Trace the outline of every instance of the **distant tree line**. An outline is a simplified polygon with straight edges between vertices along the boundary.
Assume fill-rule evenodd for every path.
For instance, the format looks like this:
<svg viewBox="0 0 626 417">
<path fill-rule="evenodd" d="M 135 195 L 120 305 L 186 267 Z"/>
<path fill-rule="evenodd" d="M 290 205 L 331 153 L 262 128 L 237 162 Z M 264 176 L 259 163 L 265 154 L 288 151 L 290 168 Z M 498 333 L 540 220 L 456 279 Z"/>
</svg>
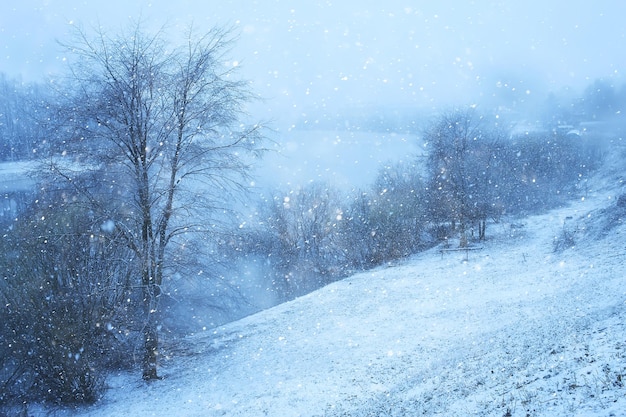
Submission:
<svg viewBox="0 0 626 417">
<path fill-rule="evenodd" d="M 0 73 L 0 161 L 32 160 L 40 156 L 41 152 L 51 147 L 62 146 L 67 140 L 67 136 L 55 134 L 59 127 L 57 118 L 50 117 L 49 105 L 52 98 L 49 86 L 33 83 L 24 83 L 17 79 L 11 79 Z M 579 93 L 557 91 L 549 93 L 541 105 L 535 109 L 524 109 L 540 120 L 543 127 L 549 130 L 561 125 L 571 125 L 578 128 L 581 124 L 599 122 L 611 124 L 612 129 L 616 123 L 621 127 L 626 109 L 626 84 L 619 85 L 608 79 L 599 78 L 594 80 Z M 319 129 L 338 130 L 351 129 L 376 132 L 420 132 L 422 124 L 418 119 L 424 116 L 413 108 L 390 109 L 381 107 L 369 107 L 347 110 L 334 116 L 310 123 L 299 123 L 302 129 Z"/>
<path fill-rule="evenodd" d="M 375 182 L 367 189 L 344 195 L 328 184 L 313 182 L 295 190 L 277 190 L 259 202 L 258 223 L 240 235 L 238 253 L 267 259 L 273 265 L 267 278 L 274 289 L 289 299 L 359 270 L 363 270 L 410 255 L 442 242 L 457 241 L 461 247 L 487 238 L 487 224 L 507 215 L 524 215 L 548 209 L 563 203 L 582 192 L 580 185 L 601 162 L 602 154 L 595 146 L 579 138 L 573 139 L 560 132 L 548 132 L 511 137 L 510 133 L 488 123 L 486 117 L 472 109 L 450 110 L 438 116 L 424 129 L 422 137 L 426 144 L 427 158 L 410 164 L 394 164 L 382 167 Z"/>
</svg>

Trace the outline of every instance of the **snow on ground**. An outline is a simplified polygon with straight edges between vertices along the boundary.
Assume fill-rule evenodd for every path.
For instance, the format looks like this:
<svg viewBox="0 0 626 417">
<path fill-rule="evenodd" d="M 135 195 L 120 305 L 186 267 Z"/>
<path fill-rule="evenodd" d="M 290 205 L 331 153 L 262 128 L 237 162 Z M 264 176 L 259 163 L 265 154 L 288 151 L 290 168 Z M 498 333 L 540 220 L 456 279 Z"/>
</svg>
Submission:
<svg viewBox="0 0 626 417">
<path fill-rule="evenodd" d="M 624 254 L 625 227 L 619 222 L 607 223 L 606 208 L 614 207 L 620 188 L 611 187 L 588 193 L 585 199 L 547 214 L 490 225 L 486 244 L 479 251 L 440 253 L 437 248 L 392 265 L 361 273 L 295 300 L 244 319 L 180 341 L 171 341 L 161 370 L 165 380 L 146 384 L 137 373 L 112 376 L 105 398 L 91 408 L 61 414 L 84 416 L 373 416 L 626 416 L 626 258 Z M 554 240 L 566 227 L 576 232 L 577 246 L 555 253 Z"/>
</svg>

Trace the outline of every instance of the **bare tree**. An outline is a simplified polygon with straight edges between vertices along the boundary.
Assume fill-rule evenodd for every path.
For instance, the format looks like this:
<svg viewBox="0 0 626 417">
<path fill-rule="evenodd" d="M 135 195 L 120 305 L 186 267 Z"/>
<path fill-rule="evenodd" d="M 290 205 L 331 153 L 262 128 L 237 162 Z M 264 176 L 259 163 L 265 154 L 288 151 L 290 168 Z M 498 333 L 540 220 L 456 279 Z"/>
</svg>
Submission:
<svg viewBox="0 0 626 417">
<path fill-rule="evenodd" d="M 461 246 L 467 246 L 468 228 L 473 222 L 478 222 L 478 237 L 484 240 L 487 217 L 496 205 L 498 184 L 495 167 L 498 162 L 496 152 L 499 148 L 497 132 L 488 130 L 483 119 L 472 109 L 467 110 L 457 110 L 444 114 L 428 127 L 424 134 L 429 148 L 427 167 L 429 175 L 428 194 L 431 218 L 436 222 L 449 222 L 452 229 L 459 228 Z"/>
<path fill-rule="evenodd" d="M 142 287 L 144 311 L 143 341 L 144 345 L 143 378 L 147 380 L 157 379 L 159 297 L 172 247 L 179 249 L 190 232 L 211 232 L 211 214 L 222 213 L 232 206 L 232 192 L 242 188 L 246 180 L 248 156 L 260 151 L 261 125 L 243 125 L 245 103 L 253 97 L 246 82 L 236 79 L 235 66 L 228 66 L 225 55 L 235 39 L 229 30 L 214 29 L 199 38 L 190 30 L 187 42 L 182 46 L 171 46 L 164 30 L 149 36 L 138 23 L 128 32 L 113 37 L 99 31 L 91 38 L 85 30 L 77 29 L 75 40 L 68 46 L 76 57 L 72 67 L 71 80 L 76 91 L 64 112 L 73 129 L 73 138 L 61 152 L 66 158 L 54 158 L 54 171 L 70 181 L 92 169 L 98 169 L 101 181 L 109 181 L 110 191 L 106 196 L 90 195 L 93 211 L 112 227 L 134 254 L 137 267 L 137 284 Z M 81 192 L 90 194 L 89 186 L 82 186 Z"/>
<path fill-rule="evenodd" d="M 424 246 L 422 233 L 425 228 L 425 204 L 423 203 L 424 187 L 415 166 L 395 165 L 382 166 L 375 181 L 368 192 L 361 192 L 355 197 L 346 211 L 342 225 L 341 234 L 347 262 L 351 267 L 359 269 L 369 268 L 391 260 L 400 258 L 414 253 Z"/>
<path fill-rule="evenodd" d="M 341 273 L 339 266 L 343 258 L 339 245 L 339 225 L 341 221 L 342 211 L 337 191 L 324 182 L 312 182 L 298 189 L 285 192 L 278 191 L 274 192 L 272 198 L 263 202 L 260 208 L 260 227 L 251 239 L 249 251 L 258 253 L 272 260 L 272 266 L 276 275 L 275 286 L 288 299 L 304 294 L 336 279 Z"/>
</svg>

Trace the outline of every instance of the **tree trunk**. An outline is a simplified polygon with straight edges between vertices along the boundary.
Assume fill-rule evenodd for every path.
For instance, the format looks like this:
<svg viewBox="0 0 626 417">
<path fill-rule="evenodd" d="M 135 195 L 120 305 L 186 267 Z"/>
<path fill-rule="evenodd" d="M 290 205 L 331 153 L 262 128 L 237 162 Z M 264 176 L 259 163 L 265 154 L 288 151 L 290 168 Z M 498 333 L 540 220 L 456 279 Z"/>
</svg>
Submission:
<svg viewBox="0 0 626 417">
<path fill-rule="evenodd" d="M 468 240 L 467 235 L 465 231 L 464 231 L 460 233 L 460 240 L 459 247 L 464 248 L 468 247 Z"/>
<path fill-rule="evenodd" d="M 149 317 L 148 321 L 146 324 L 144 330 L 144 347 L 143 370 L 143 379 L 147 381 L 160 379 L 157 373 L 158 345 L 158 333 L 156 323 Z"/>
<path fill-rule="evenodd" d="M 160 379 L 157 372 L 158 358 L 158 348 L 159 344 L 158 335 L 158 307 L 159 287 L 153 283 L 148 283 L 144 288 L 144 304 L 146 316 L 146 320 L 143 331 L 144 344 L 143 371 L 143 380 L 155 380 Z"/>
<path fill-rule="evenodd" d="M 464 248 L 468 247 L 469 241 L 468 242 L 467 231 L 467 227 L 464 219 L 462 218 L 459 222 L 459 234 L 460 240 L 459 247 Z"/>
<path fill-rule="evenodd" d="M 486 220 L 479 220 L 479 240 L 483 241 L 484 239 L 485 241 L 486 233 Z"/>
</svg>

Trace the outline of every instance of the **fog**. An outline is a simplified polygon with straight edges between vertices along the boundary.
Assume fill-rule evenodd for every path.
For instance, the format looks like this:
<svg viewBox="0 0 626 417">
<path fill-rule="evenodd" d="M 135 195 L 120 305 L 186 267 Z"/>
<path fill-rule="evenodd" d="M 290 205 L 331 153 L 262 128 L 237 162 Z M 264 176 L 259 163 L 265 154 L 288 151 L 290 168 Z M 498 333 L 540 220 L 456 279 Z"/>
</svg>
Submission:
<svg viewBox="0 0 626 417">
<path fill-rule="evenodd" d="M 599 78 L 615 86 L 624 84 L 623 59 L 626 54 L 626 29 L 620 20 L 626 13 L 626 4 L 610 0 L 565 2 L 559 1 L 457 1 L 419 2 L 402 0 L 346 2 L 319 1 L 301 2 L 278 0 L 205 2 L 189 0 L 166 2 L 143 0 L 110 0 L 105 3 L 69 0 L 27 0 L 0 5 L 0 73 L 28 82 L 52 82 L 67 70 L 69 56 L 60 43 L 69 41 L 75 25 L 90 30 L 98 28 L 114 36 L 138 21 L 151 30 L 165 29 L 171 36 L 184 35 L 191 24 L 198 33 L 215 26 L 232 27 L 237 39 L 227 57 L 227 65 L 236 66 L 260 100 L 250 103 L 248 110 L 253 121 L 267 122 L 277 149 L 258 164 L 256 186 L 294 187 L 314 180 L 329 181 L 342 188 L 365 187 L 371 183 L 381 166 L 389 161 L 410 161 L 422 152 L 417 135 L 420 123 L 452 105 L 476 105 L 484 110 L 513 109 L 520 125 L 531 124 L 524 112 L 534 110 L 533 118 L 543 117 L 536 113 L 552 94 L 574 98 Z"/>
<path fill-rule="evenodd" d="M 253 90 L 265 100 L 250 109 L 259 119 L 271 119 L 276 129 L 288 129 L 295 124 L 340 115 L 347 109 L 371 106 L 432 109 L 451 104 L 480 103 L 514 99 L 524 101 L 543 100 L 549 92 L 569 88 L 582 88 L 597 77 L 622 79 L 622 60 L 626 53 L 625 28 L 621 21 L 626 11 L 626 4 L 610 0 L 588 1 L 467 1 L 411 2 L 404 0 L 345 2 L 318 1 L 304 2 L 273 0 L 209 2 L 192 1 L 160 2 L 145 0 L 112 0 L 100 2 L 63 0 L 26 0 L 18 2 L 5 2 L 0 8 L 0 33 L 2 37 L 0 72 L 28 81 L 49 79 L 64 69 L 64 53 L 56 41 L 66 40 L 72 25 L 97 26 L 115 34 L 132 19 L 142 19 L 156 28 L 164 25 L 181 30 L 192 23 L 199 30 L 217 25 L 232 26 L 240 37 L 231 54 L 233 65 L 241 65 L 241 74 L 253 83 Z"/>
</svg>

